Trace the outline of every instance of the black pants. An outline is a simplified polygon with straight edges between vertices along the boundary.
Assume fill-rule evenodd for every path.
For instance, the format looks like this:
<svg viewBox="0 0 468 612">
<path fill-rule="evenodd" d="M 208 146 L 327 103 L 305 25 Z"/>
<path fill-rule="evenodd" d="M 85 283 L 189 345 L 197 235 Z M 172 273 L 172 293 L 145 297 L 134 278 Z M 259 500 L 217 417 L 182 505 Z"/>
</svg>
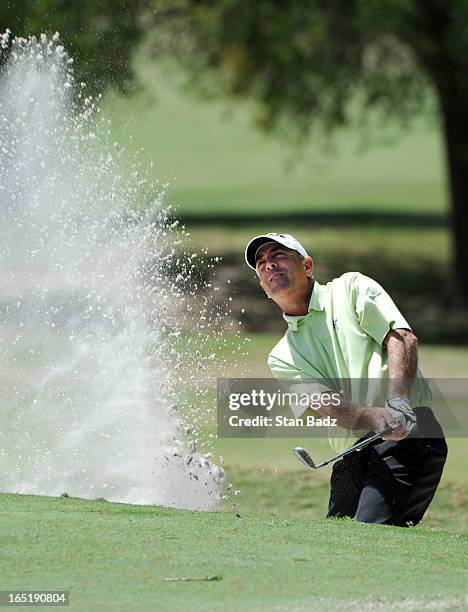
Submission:
<svg viewBox="0 0 468 612">
<path fill-rule="evenodd" d="M 418 431 L 412 436 L 398 442 L 380 440 L 357 452 L 352 453 L 335 463 L 331 478 L 331 488 L 328 517 L 351 517 L 361 522 L 405 526 L 415 525 L 421 520 L 433 497 L 440 481 L 447 454 L 447 447 L 442 430 L 429 407 L 414 408 L 416 414 Z"/>
</svg>

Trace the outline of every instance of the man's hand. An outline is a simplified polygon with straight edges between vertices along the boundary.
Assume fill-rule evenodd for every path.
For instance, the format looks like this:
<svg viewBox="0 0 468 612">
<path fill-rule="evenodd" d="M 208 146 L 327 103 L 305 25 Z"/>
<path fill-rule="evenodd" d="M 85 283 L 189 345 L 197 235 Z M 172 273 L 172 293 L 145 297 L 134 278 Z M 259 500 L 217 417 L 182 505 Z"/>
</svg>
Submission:
<svg viewBox="0 0 468 612">
<path fill-rule="evenodd" d="M 396 417 L 394 412 L 385 408 L 375 407 L 364 408 L 364 421 L 369 429 L 375 432 L 381 432 L 389 426 L 393 432 L 381 437 L 385 440 L 393 440 L 397 441 L 405 439 L 408 436 L 409 432 L 403 422 Z"/>
<path fill-rule="evenodd" d="M 385 403 L 385 409 L 391 413 L 395 420 L 399 421 L 407 432 L 409 434 L 415 425 L 416 423 L 416 416 L 411 407 L 408 399 L 406 396 L 396 395 L 387 399 Z"/>
<path fill-rule="evenodd" d="M 321 404 L 308 407 L 311 413 L 336 418 L 340 427 L 351 429 L 369 429 L 378 433 L 390 427 L 393 431 L 381 437 L 386 440 L 402 440 L 408 436 L 416 421 L 416 417 L 410 406 L 406 396 L 393 396 L 386 401 L 385 408 L 379 407 L 363 407 L 342 397 L 340 405 Z"/>
</svg>

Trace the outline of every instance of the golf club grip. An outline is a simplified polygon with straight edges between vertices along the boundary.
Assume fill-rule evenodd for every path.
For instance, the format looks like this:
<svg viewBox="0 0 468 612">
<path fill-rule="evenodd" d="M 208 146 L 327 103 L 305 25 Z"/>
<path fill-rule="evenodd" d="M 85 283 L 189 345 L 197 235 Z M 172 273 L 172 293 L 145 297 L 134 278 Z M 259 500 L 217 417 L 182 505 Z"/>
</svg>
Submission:
<svg viewBox="0 0 468 612">
<path fill-rule="evenodd" d="M 375 433 L 371 436 L 363 440 L 359 443 L 353 446 L 355 447 L 352 448 L 360 448 L 362 444 L 362 446 L 366 446 L 374 441 L 378 440 L 378 439 L 387 434 L 393 432 L 392 428 L 388 426 L 383 430 L 381 432 L 377 432 Z"/>
<path fill-rule="evenodd" d="M 391 427 L 387 427 L 380 432 L 377 432 L 354 445 L 342 453 L 336 456 L 337 457 L 344 456 L 349 453 L 361 450 L 373 442 L 381 438 L 382 436 L 392 432 L 393 431 Z"/>
<path fill-rule="evenodd" d="M 380 436 L 378 437 L 382 437 L 382 436 L 392 432 L 394 430 L 389 426 L 386 427 L 386 428 L 377 434 L 376 435 Z"/>
</svg>

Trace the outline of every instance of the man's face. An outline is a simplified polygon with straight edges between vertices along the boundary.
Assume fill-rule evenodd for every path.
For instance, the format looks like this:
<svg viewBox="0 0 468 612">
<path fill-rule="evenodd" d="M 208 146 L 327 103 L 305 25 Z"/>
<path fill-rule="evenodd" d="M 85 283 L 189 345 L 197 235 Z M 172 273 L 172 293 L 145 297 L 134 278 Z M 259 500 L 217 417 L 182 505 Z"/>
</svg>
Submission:
<svg viewBox="0 0 468 612">
<path fill-rule="evenodd" d="M 273 299 L 287 300 L 306 295 L 309 290 L 313 267 L 312 257 L 302 258 L 297 252 L 277 243 L 267 243 L 259 249 L 256 255 L 256 270 L 260 280 L 260 284 L 268 296 Z"/>
</svg>

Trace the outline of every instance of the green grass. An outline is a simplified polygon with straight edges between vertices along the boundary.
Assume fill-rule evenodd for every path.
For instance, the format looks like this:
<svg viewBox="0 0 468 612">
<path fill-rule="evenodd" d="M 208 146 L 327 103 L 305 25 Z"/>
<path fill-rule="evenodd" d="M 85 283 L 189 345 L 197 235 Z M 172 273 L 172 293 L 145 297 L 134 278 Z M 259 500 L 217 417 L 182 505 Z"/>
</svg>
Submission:
<svg viewBox="0 0 468 612">
<path fill-rule="evenodd" d="M 239 513 L 307 518 L 313 520 L 320 520 L 326 516 L 328 503 L 330 469 L 314 473 L 297 466 L 287 469 L 267 467 L 259 467 L 252 463 L 249 467 L 229 469 L 228 475 L 241 494 L 230 498 L 226 505 L 231 510 Z M 468 486 L 445 477 L 438 489 L 435 497 L 418 528 L 431 529 L 442 529 L 446 531 L 468 534 Z M 291 454 L 292 441 L 289 441 L 288 454 Z M 316 444 L 313 440 L 314 452 Z M 309 449 L 311 445 L 310 439 L 308 445 Z"/>
<path fill-rule="evenodd" d="M 213 215 L 232 212 L 244 214 L 326 210 L 347 210 L 366 209 L 424 213 L 445 211 L 447 201 L 443 146 L 439 128 L 422 118 L 409 129 L 402 129 L 393 124 L 378 125 L 374 132 L 375 145 L 360 152 L 362 133 L 356 126 L 336 135 L 334 155 L 325 154 L 322 138 L 310 137 L 304 144 L 303 159 L 288 171 L 286 167 L 294 154 L 290 146 L 258 131 L 253 125 L 251 107 L 245 103 L 232 104 L 225 101 L 202 101 L 180 91 L 181 72 L 172 63 L 159 66 L 141 58 L 136 66 L 142 82 L 142 90 L 128 99 L 109 94 L 104 100 L 102 114 L 112 122 L 112 138 L 126 146 L 128 159 L 135 157 L 148 169 L 151 179 L 171 183 L 169 201 L 178 205 L 181 213 Z"/>
<path fill-rule="evenodd" d="M 357 524 L 351 521 L 329 521 L 304 518 L 260 516 L 244 514 L 237 518 L 234 512 L 203 513 L 75 500 L 2 495 L 0 501 L 1 556 L 0 563 L 1 589 L 70 590 L 71 610 L 118 610 L 141 609 L 176 610 L 306 610 L 375 608 L 378 606 L 404 605 L 408 609 L 441 605 L 461 610 L 465 604 L 467 569 L 466 549 L 468 537 L 439 531 L 411 530 Z"/>
<path fill-rule="evenodd" d="M 421 344 L 419 348 L 419 366 L 427 377 L 432 378 L 466 378 L 468 370 L 468 347 L 436 346 Z M 266 363 L 267 354 L 280 338 L 280 334 L 268 334 L 250 334 L 247 346 L 249 355 L 248 365 L 251 377 L 271 376 Z M 240 360 L 236 367 L 241 368 L 245 366 Z"/>
<path fill-rule="evenodd" d="M 326 512 L 329 470 L 310 475 L 294 458 L 290 450 L 300 440 L 215 440 L 215 460 L 222 454 L 228 479 L 242 494 L 228 498 L 221 512 L 211 514 L 78 500 L 0 494 L 0 589 L 70 589 L 72 610 L 254 610 L 427 609 L 438 608 L 467 609 L 467 537 L 449 532 L 466 532 L 468 523 L 468 480 L 464 440 L 449 440 L 449 457 L 441 486 L 421 528 L 408 530 L 321 519 Z M 192 228 L 190 248 L 208 247 L 212 255 L 240 253 L 250 235 L 278 228 L 269 226 L 268 215 L 289 212 L 292 220 L 285 226 L 303 241 L 317 260 L 319 272 L 325 277 L 340 264 L 345 272 L 367 259 L 381 271 L 384 265 L 413 285 L 436 266 L 448 266 L 450 247 L 448 229 L 441 227 L 410 228 L 392 225 L 324 227 L 314 223 L 298 227 L 294 212 L 353 211 L 359 210 L 444 213 L 446 209 L 443 152 L 439 130 L 421 121 L 404 134 L 391 124 L 379 131 L 380 145 L 358 154 L 359 133 L 352 129 L 337 135 L 335 157 L 325 156 L 316 140 L 305 143 L 305 158 L 289 173 L 284 167 L 292 152 L 283 144 L 256 131 L 251 124 L 251 109 L 245 104 L 234 108 L 218 102 L 204 103 L 178 93 L 179 72 L 143 62 L 139 65 L 144 89 L 129 99 L 110 94 L 104 101 L 102 115 L 112 120 L 112 138 L 127 147 L 126 160 L 135 157 L 148 169 L 151 179 L 171 182 L 168 200 L 179 205 L 180 213 L 211 216 L 224 213 L 265 214 L 265 223 L 247 228 Z M 421 367 L 428 376 L 467 376 L 468 348 L 421 346 Z M 249 346 L 249 358 L 232 366 L 231 375 L 270 376 L 264 360 L 279 335 L 253 334 Z M 324 458 L 331 452 L 326 441 L 314 440 L 314 454 Z"/>
<path fill-rule="evenodd" d="M 444 227 L 413 227 L 380 225 L 362 226 L 339 224 L 336 228 L 314 222 L 297 224 L 293 217 L 289 223 L 273 223 L 267 219 L 263 224 L 250 224 L 244 227 L 208 226 L 190 227 L 186 247 L 198 251 L 207 248 L 210 256 L 237 256 L 239 261 L 243 262 L 243 255 L 246 244 L 252 237 L 270 231 L 286 231 L 294 234 L 314 258 L 318 267 L 326 259 L 338 254 L 343 258 L 343 269 L 349 265 L 349 260 L 359 256 L 371 258 L 378 256 L 385 257 L 392 262 L 398 261 L 399 267 L 405 270 L 412 265 L 411 258 L 416 258 L 445 264 L 449 262 L 451 244 L 449 230 Z"/>
<path fill-rule="evenodd" d="M 294 458 L 290 450 L 301 440 L 220 440 L 215 442 L 215 462 L 223 455 L 227 479 L 241 495 L 230 495 L 217 513 L 204 513 L 94 501 L 0 494 L 0 590 L 70 590 L 71 609 L 124 611 L 138 609 L 222 611 L 241 610 L 316 610 L 467 609 L 468 481 L 464 440 L 449 440 L 449 458 L 441 486 L 421 525 L 411 530 L 323 519 L 327 508 L 329 468 L 317 473 L 308 472 Z M 266 376 L 265 356 L 278 337 L 270 334 L 251 335 L 247 355 L 236 361 L 229 357 L 236 340 L 227 333 L 223 357 L 232 363 L 232 376 L 240 375 L 247 367 L 251 376 Z M 468 349 L 422 346 L 421 365 L 430 376 L 464 376 L 468 366 Z M 320 459 L 331 452 L 325 440 L 313 440 L 313 453 Z M 199 349 L 211 351 L 210 342 Z"/>
<path fill-rule="evenodd" d="M 385 221 L 373 219 L 372 223 L 363 224 L 352 218 L 323 219 L 318 216 L 316 220 L 304 218 L 300 223 L 293 214 L 290 220 L 267 218 L 261 224 L 257 218 L 250 225 L 245 221 L 232 227 L 213 223 L 200 226 L 192 222 L 186 245 L 187 250 L 200 251 L 207 248 L 208 256 L 222 258 L 221 268 L 216 277 L 224 294 L 231 292 L 233 312 L 247 323 L 249 331 L 280 331 L 283 325 L 277 307 L 266 300 L 255 276 L 245 265 L 243 253 L 246 245 L 253 236 L 272 230 L 290 232 L 300 240 L 314 259 L 314 276 L 322 285 L 348 271 L 358 271 L 379 281 L 392 297 L 423 342 L 466 345 L 468 341 L 468 329 L 466 325 L 466 308 L 459 298 L 452 268 L 452 246 L 449 229 L 435 219 L 416 221 L 389 216 Z M 207 275 L 209 268 L 200 264 L 204 260 L 201 256 L 198 260 L 201 273 Z M 242 308 L 246 311 L 245 317 L 239 316 Z"/>
</svg>

